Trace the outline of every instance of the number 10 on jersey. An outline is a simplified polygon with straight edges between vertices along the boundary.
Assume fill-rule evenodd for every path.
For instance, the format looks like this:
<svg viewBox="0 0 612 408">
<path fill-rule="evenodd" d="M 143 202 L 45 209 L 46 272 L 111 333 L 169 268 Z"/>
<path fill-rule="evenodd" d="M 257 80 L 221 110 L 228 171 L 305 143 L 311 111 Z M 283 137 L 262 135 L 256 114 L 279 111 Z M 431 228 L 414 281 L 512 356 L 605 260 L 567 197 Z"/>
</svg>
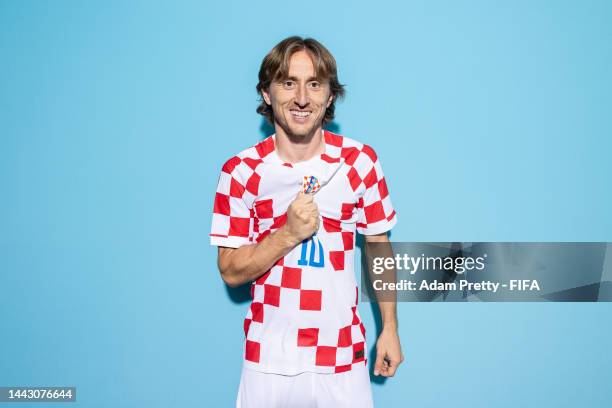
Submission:
<svg viewBox="0 0 612 408">
<path fill-rule="evenodd" d="M 301 248 L 301 256 L 298 261 L 298 265 L 303 266 L 307 265 L 313 267 L 317 267 L 321 268 L 324 267 L 324 256 L 323 247 L 320 241 L 315 234 L 312 237 L 306 240 L 302 241 Z"/>
</svg>

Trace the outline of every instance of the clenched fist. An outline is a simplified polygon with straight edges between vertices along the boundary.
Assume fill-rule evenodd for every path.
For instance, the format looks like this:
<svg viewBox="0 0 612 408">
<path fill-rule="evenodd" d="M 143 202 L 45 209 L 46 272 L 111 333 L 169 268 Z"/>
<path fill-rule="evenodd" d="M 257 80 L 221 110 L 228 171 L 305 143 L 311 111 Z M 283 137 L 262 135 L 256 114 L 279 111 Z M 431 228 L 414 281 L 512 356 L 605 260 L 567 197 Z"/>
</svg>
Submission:
<svg viewBox="0 0 612 408">
<path fill-rule="evenodd" d="M 304 193 L 303 191 L 300 191 L 297 196 L 287 209 L 287 217 L 286 228 L 290 235 L 295 238 L 298 243 L 312 236 L 319 228 L 320 221 L 318 208 L 313 199 L 313 195 Z"/>
</svg>

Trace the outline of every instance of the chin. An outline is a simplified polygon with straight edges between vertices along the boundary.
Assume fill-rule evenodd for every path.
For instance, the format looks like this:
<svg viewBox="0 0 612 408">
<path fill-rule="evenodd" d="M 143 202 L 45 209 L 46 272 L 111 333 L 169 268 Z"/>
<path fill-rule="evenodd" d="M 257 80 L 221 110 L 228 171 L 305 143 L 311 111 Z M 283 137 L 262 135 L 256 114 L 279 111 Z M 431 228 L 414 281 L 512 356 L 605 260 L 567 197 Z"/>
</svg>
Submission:
<svg viewBox="0 0 612 408">
<path fill-rule="evenodd" d="M 305 128 L 291 129 L 291 133 L 296 137 L 302 138 L 306 137 L 312 133 L 314 129 L 314 127 L 312 126 L 308 128 Z"/>
</svg>

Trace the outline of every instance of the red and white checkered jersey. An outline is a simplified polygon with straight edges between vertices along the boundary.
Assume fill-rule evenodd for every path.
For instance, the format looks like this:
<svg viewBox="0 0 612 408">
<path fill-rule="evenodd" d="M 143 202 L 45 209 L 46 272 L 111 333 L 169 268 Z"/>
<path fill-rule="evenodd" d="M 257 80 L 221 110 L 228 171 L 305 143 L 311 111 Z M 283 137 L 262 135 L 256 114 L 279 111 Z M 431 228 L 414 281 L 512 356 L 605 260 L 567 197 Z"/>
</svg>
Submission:
<svg viewBox="0 0 612 408">
<path fill-rule="evenodd" d="M 357 310 L 358 292 L 354 269 L 355 231 L 367 235 L 382 233 L 392 228 L 397 220 L 389 195 L 383 172 L 375 151 L 368 145 L 324 130 L 325 152 L 306 161 L 292 164 L 284 162 L 275 151 L 275 134 L 232 157 L 222 167 L 215 198 L 211 231 L 211 244 L 233 248 L 259 242 L 286 222 L 287 208 L 302 188 L 304 177 L 315 176 L 319 186 L 314 196 L 322 221 L 317 233 L 297 246 L 251 285 L 251 294 L 253 299 L 244 322 L 245 339 L 244 348 L 245 365 L 259 371 L 289 375 L 305 372 L 334 373 L 350 370 L 353 364 L 366 364 L 365 329 Z"/>
</svg>

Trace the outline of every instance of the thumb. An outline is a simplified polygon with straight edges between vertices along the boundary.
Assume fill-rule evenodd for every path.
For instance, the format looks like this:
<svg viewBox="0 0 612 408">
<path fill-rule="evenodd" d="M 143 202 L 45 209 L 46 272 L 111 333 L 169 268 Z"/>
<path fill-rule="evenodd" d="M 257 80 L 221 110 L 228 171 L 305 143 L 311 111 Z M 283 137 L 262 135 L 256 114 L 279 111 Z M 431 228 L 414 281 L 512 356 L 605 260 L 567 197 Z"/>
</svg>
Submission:
<svg viewBox="0 0 612 408">
<path fill-rule="evenodd" d="M 300 191 L 296 197 L 296 200 L 307 202 L 309 202 L 313 201 L 313 195 L 311 194 L 306 193 L 302 190 L 300 190 Z"/>
</svg>

